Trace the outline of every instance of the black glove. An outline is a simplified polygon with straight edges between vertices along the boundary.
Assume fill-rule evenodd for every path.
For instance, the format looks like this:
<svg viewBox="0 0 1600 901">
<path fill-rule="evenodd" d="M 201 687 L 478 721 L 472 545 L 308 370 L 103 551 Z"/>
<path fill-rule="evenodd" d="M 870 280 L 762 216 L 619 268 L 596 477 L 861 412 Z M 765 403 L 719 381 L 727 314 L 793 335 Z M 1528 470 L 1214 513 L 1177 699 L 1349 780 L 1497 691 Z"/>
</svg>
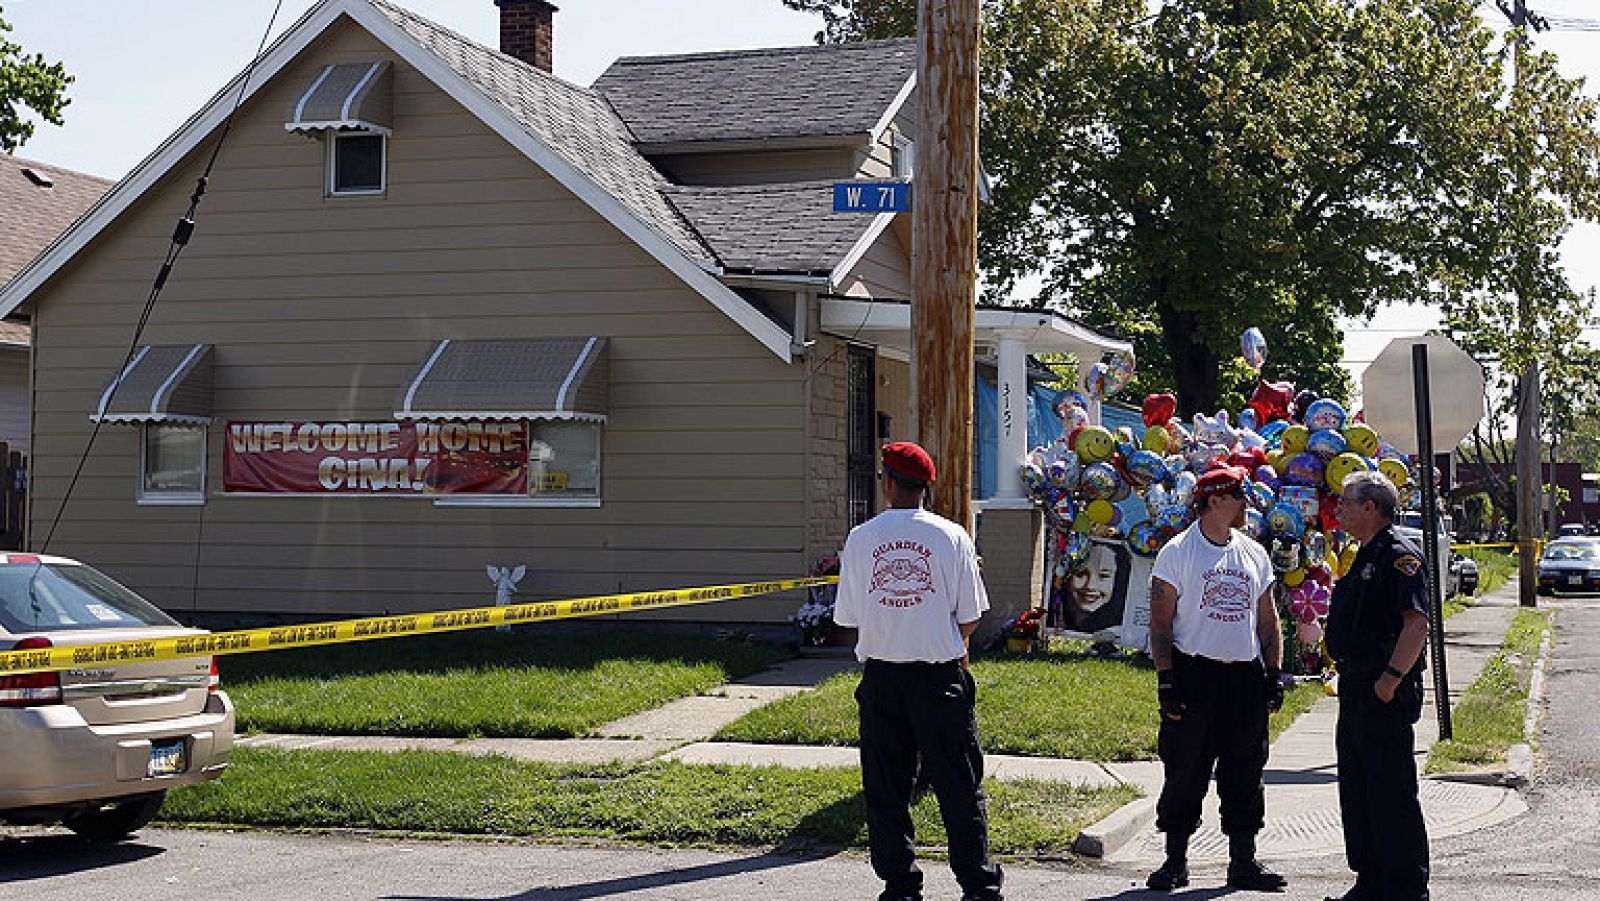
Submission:
<svg viewBox="0 0 1600 901">
<path fill-rule="evenodd" d="M 1161 713 L 1164 719 L 1177 720 L 1181 719 L 1184 706 L 1179 698 L 1176 681 L 1176 675 L 1173 669 L 1157 672 L 1158 684 L 1158 697 Z"/>
<path fill-rule="evenodd" d="M 1265 689 L 1267 709 L 1271 712 L 1275 712 L 1281 709 L 1285 698 L 1285 687 L 1281 677 L 1280 669 L 1273 667 L 1267 667 L 1265 671 Z"/>
</svg>

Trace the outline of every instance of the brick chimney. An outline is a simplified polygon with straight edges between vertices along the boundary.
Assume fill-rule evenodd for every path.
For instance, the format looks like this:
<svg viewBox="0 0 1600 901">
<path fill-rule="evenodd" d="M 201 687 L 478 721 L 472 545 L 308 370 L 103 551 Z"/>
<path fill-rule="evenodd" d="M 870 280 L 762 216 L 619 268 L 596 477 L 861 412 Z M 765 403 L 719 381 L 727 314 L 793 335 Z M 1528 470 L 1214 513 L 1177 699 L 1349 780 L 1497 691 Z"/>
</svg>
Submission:
<svg viewBox="0 0 1600 901">
<path fill-rule="evenodd" d="M 553 15 L 559 9 L 547 0 L 494 0 L 500 10 L 500 50 L 546 72 L 553 72 Z"/>
</svg>

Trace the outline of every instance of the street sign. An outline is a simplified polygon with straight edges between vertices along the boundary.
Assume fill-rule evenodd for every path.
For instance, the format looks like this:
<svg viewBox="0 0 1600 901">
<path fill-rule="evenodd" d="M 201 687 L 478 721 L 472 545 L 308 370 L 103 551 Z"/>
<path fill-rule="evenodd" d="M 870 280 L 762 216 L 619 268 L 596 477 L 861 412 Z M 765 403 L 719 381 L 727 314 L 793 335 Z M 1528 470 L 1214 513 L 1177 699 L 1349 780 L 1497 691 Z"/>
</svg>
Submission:
<svg viewBox="0 0 1600 901">
<path fill-rule="evenodd" d="M 1365 420 L 1401 452 L 1413 455 L 1419 451 L 1412 354 L 1414 345 L 1426 344 L 1427 352 L 1433 446 L 1441 450 L 1452 450 L 1486 416 L 1483 367 L 1445 335 L 1394 338 L 1362 374 L 1362 398 Z"/>
<path fill-rule="evenodd" d="M 909 212 L 911 208 L 911 185 L 906 182 L 874 182 L 853 181 L 834 184 L 833 207 L 834 212 L 860 213 L 892 213 Z"/>
</svg>

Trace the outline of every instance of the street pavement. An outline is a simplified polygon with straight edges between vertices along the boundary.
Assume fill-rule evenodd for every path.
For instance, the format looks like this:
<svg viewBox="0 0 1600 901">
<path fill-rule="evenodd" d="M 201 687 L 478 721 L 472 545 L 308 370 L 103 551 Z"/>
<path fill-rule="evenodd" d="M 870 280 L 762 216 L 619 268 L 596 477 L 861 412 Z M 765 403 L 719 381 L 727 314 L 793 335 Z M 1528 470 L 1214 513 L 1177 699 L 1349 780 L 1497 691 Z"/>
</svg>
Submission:
<svg viewBox="0 0 1600 901">
<path fill-rule="evenodd" d="M 0 898 L 74 899 L 106 897 L 168 901 L 248 896 L 281 899 L 627 899 L 872 898 L 878 889 L 867 862 L 856 852 L 820 857 L 627 847 L 579 847 L 508 841 L 407 839 L 351 833 L 309 835 L 183 830 L 146 830 L 133 842 L 109 847 L 92 846 L 55 830 L 24 830 L 0 837 Z M 1501 811 L 1452 836 L 1434 832 L 1435 897 L 1483 899 L 1600 897 L 1600 843 L 1594 828 L 1600 814 L 1600 726 L 1590 712 L 1600 687 L 1600 602 L 1563 601 L 1547 684 L 1550 694 L 1535 782 L 1524 796 L 1532 812 L 1509 818 Z M 1134 841 L 1107 860 L 1008 865 L 1007 896 L 1012 899 L 1115 898 L 1153 897 L 1141 887 L 1149 865 Z M 1320 762 L 1311 758 L 1323 728 L 1308 716 L 1325 716 L 1332 700 L 1320 704 L 1274 746 L 1268 813 L 1301 790 L 1331 790 L 1331 734 Z M 1302 853 L 1267 858 L 1291 879 L 1289 898 L 1318 898 L 1343 891 L 1349 881 L 1338 846 L 1323 843 Z M 1194 887 L 1173 897 L 1208 899 L 1231 893 L 1222 887 L 1224 863 L 1196 855 Z M 928 898 L 954 900 L 960 893 L 942 862 L 928 860 Z M 1450 624 L 1466 645 L 1493 646 L 1483 635 L 1458 616 Z M 1468 650 L 1448 656 L 1452 685 L 1469 678 Z M 1478 609 L 1508 618 L 1507 598 L 1497 596 Z M 1438 800 L 1426 795 L 1430 818 L 1437 819 Z M 1304 739 L 1303 751 L 1286 743 Z"/>
</svg>

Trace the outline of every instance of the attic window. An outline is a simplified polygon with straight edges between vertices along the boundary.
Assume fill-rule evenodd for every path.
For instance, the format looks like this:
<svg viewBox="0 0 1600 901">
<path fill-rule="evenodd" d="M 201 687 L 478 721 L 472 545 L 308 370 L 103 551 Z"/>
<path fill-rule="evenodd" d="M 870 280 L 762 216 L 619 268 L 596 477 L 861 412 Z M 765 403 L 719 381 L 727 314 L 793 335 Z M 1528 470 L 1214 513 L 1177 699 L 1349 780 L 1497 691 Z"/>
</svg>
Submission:
<svg viewBox="0 0 1600 901">
<path fill-rule="evenodd" d="M 31 168 L 22 168 L 21 172 L 27 179 L 35 185 L 41 188 L 52 188 L 54 184 L 53 180 L 46 174 Z"/>
<path fill-rule="evenodd" d="M 330 132 L 328 142 L 328 195 L 336 196 L 381 194 L 385 189 L 386 138 L 382 135 L 357 132 Z"/>
<path fill-rule="evenodd" d="M 896 133 L 893 137 L 891 157 L 892 176 L 896 178 L 911 179 L 914 173 L 915 163 L 915 142 L 909 138 Z"/>
</svg>

